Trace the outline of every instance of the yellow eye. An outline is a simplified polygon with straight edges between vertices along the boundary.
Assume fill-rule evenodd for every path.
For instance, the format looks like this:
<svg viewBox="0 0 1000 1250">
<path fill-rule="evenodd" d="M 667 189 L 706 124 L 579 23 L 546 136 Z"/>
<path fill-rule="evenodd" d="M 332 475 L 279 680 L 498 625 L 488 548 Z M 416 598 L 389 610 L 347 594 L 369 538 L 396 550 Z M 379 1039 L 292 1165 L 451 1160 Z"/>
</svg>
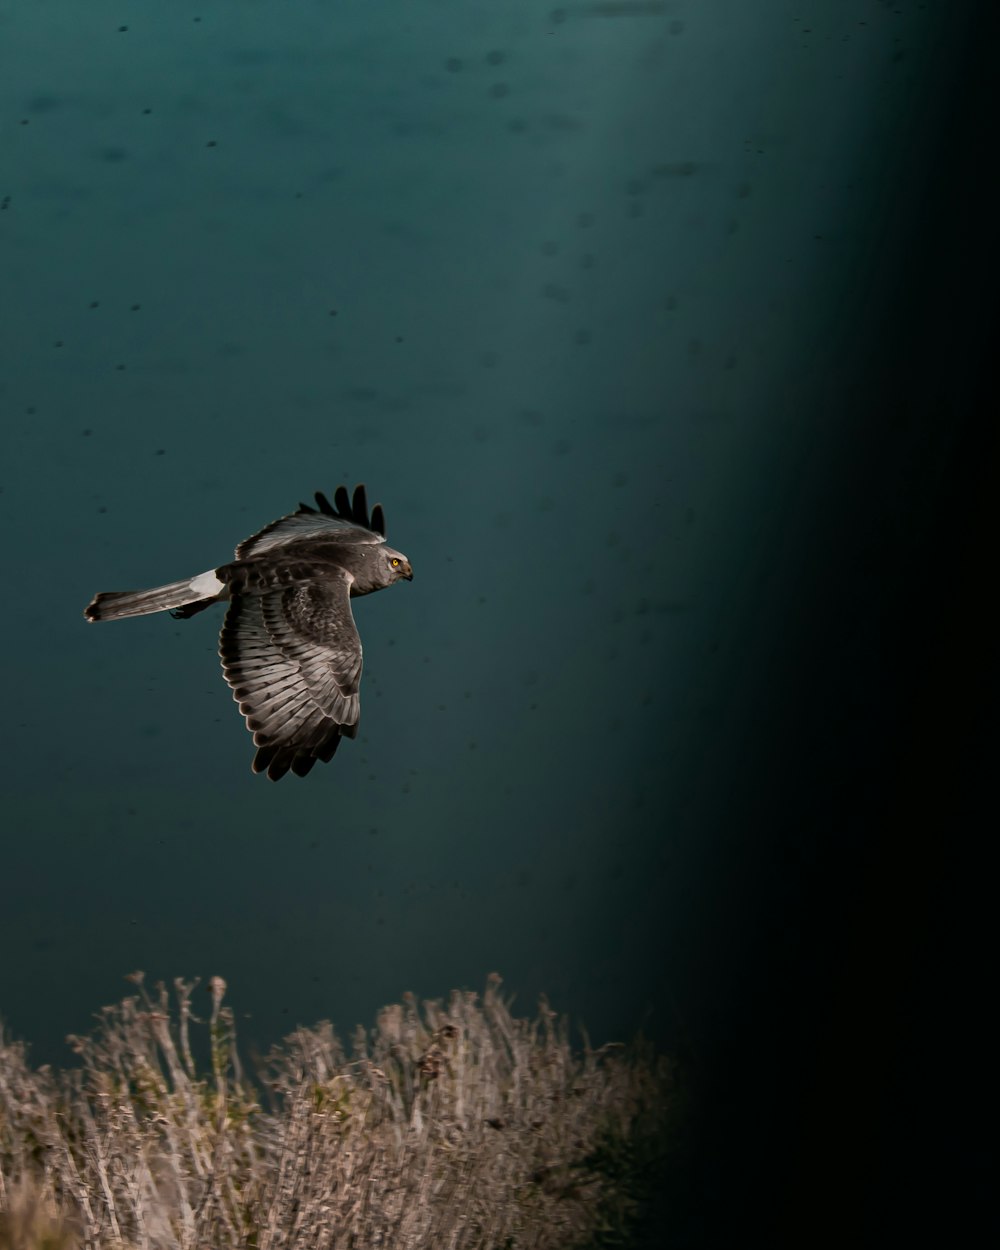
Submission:
<svg viewBox="0 0 1000 1250">
<path fill-rule="evenodd" d="M 391 559 L 391 565 L 394 567 L 398 566 L 400 562 L 399 559 L 395 557 Z"/>
</svg>

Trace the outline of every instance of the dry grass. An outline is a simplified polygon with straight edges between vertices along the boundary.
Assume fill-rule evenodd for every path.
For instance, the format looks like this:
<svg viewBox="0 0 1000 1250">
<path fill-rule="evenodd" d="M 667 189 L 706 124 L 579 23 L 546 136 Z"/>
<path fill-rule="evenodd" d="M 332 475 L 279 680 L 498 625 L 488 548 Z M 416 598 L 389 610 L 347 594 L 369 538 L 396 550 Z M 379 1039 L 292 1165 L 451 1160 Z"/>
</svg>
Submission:
<svg viewBox="0 0 1000 1250">
<path fill-rule="evenodd" d="M 514 1019 L 493 975 L 483 996 L 455 992 L 448 1003 L 404 1001 L 380 1012 L 375 1030 L 357 1029 L 348 1055 L 328 1023 L 294 1032 L 262 1062 L 256 1085 L 243 1076 L 222 978 L 211 978 L 211 1018 L 201 1023 L 192 1014 L 193 982 L 174 981 L 174 1002 L 161 984 L 151 997 L 137 972 L 138 994 L 102 1011 L 94 1034 L 70 1039 L 81 1063 L 65 1071 L 29 1067 L 23 1044 L 0 1041 L 0 1250 L 77 1250 L 124 1246 L 160 1250 L 253 1247 L 259 1250 L 513 1250 L 624 1245 L 642 1205 L 643 1178 L 662 1133 L 669 1086 L 669 1067 L 640 1045 L 571 1051 L 566 1026 L 543 1002 L 535 1020 Z M 210 1061 L 199 1073 L 192 1052 L 192 1031 L 206 1026 Z"/>
</svg>

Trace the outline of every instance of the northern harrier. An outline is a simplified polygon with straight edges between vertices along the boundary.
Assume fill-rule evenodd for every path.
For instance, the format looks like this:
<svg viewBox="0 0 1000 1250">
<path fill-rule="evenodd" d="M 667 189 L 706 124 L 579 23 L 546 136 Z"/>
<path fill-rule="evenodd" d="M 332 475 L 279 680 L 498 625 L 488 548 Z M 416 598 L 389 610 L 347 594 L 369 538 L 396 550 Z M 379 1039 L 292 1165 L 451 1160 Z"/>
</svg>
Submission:
<svg viewBox="0 0 1000 1250">
<path fill-rule="evenodd" d="M 301 503 L 296 512 L 276 520 L 236 547 L 235 560 L 193 578 L 146 590 L 98 593 L 83 612 L 88 621 L 110 620 L 170 610 L 173 617 L 186 619 L 217 602 L 229 602 L 218 645 L 224 674 L 258 748 L 251 769 L 276 781 L 290 771 L 304 777 L 318 760 L 330 762 L 342 737 L 355 737 L 358 728 L 362 650 L 349 599 L 413 578 L 409 559 L 386 545 L 383 509 L 377 504 L 369 516 L 364 485 L 358 485 L 351 498 L 343 485 L 335 492 L 333 506 L 322 493 L 316 492 L 317 509 Z"/>
</svg>

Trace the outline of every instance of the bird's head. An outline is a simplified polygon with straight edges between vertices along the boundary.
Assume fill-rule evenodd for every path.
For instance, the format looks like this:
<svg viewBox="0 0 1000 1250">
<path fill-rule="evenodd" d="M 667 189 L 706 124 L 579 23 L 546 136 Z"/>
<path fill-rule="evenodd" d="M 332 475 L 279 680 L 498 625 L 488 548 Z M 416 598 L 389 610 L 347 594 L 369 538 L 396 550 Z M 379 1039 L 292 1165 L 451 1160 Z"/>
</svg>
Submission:
<svg viewBox="0 0 1000 1250">
<path fill-rule="evenodd" d="M 401 553 L 385 546 L 382 551 L 386 564 L 388 575 L 391 581 L 404 580 L 413 581 L 413 571 L 409 560 Z"/>
</svg>

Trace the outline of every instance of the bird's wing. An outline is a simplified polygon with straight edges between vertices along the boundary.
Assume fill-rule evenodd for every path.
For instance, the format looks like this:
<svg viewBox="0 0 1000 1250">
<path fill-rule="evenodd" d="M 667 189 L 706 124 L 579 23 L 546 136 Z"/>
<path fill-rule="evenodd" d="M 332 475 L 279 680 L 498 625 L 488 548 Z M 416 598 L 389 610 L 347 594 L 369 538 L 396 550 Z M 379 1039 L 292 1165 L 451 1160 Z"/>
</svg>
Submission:
<svg viewBox="0 0 1000 1250">
<path fill-rule="evenodd" d="M 276 781 L 289 770 L 304 777 L 318 760 L 330 761 L 342 736 L 354 737 L 358 726 L 362 649 L 350 606 L 350 577 L 342 570 L 331 571 L 328 565 L 321 580 L 270 589 L 263 593 L 234 594 L 221 632 L 220 649 L 224 673 L 258 749 L 252 767 Z"/>
<path fill-rule="evenodd" d="M 351 497 L 344 486 L 337 487 L 333 505 L 322 492 L 316 492 L 317 509 L 302 503 L 296 512 L 280 518 L 241 543 L 236 549 L 236 560 L 259 555 L 304 538 L 317 538 L 347 544 L 377 544 L 385 541 L 385 523 L 383 508 L 377 503 L 369 514 L 364 484 L 359 484 Z"/>
</svg>

